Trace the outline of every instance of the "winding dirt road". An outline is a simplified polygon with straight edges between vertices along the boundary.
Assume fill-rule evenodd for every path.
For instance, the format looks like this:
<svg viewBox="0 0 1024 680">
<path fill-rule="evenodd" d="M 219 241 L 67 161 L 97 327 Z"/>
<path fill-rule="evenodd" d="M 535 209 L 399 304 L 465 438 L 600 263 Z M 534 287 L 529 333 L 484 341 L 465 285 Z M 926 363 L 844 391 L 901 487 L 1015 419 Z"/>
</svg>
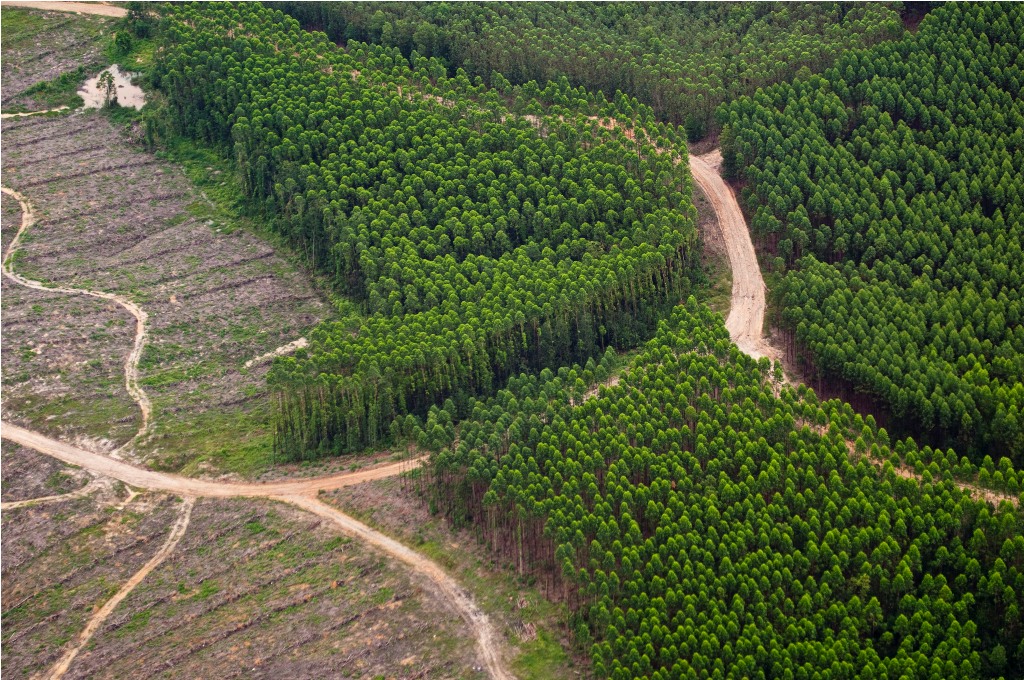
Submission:
<svg viewBox="0 0 1024 680">
<path fill-rule="evenodd" d="M 732 275 L 731 304 L 726 326 L 734 343 L 745 353 L 755 358 L 768 357 L 774 360 L 781 355 L 765 341 L 763 335 L 766 301 L 766 287 L 757 260 L 756 254 L 745 219 L 732 190 L 720 176 L 721 155 L 718 149 L 703 156 L 689 156 L 689 162 L 692 175 L 710 201 L 717 216 L 726 246 Z"/>
<path fill-rule="evenodd" d="M 720 176 L 722 158 L 719 148 L 702 156 L 690 156 L 690 166 L 693 177 L 708 197 L 716 214 L 727 249 L 732 275 L 731 308 L 725 324 L 731 339 L 743 352 L 756 359 L 765 357 L 782 363 L 783 353 L 770 345 L 763 335 L 766 301 L 766 289 L 746 222 L 733 191 Z M 982 488 L 966 482 L 956 481 L 956 486 L 974 498 L 997 506 L 1004 500 L 1016 505 L 1020 502 L 1016 496 Z M 895 474 L 908 479 L 921 480 L 921 476 L 911 468 L 902 465 L 893 467 Z M 847 440 L 846 445 L 851 457 L 856 455 L 853 441 Z M 879 468 L 885 461 L 872 460 Z"/>
<path fill-rule="evenodd" d="M 18 284 L 38 291 L 67 294 L 83 295 L 113 301 L 128 310 L 136 319 L 136 332 L 133 346 L 125 360 L 125 385 L 128 392 L 139 406 L 142 422 L 135 436 L 112 453 L 116 457 L 130 444 L 147 434 L 151 426 L 152 405 L 149 399 L 139 384 L 138 366 L 147 337 L 146 328 L 147 314 L 131 300 L 113 293 L 83 289 L 48 286 L 41 282 L 25 278 L 13 271 L 14 256 L 25 232 L 34 222 L 34 213 L 31 205 L 23 195 L 7 187 L 0 187 L 0 191 L 16 199 L 21 206 L 22 216 L 20 227 L 5 253 L 2 266 L 3 274 Z"/>
<path fill-rule="evenodd" d="M 477 607 L 470 595 L 436 563 L 402 544 L 317 499 L 319 492 L 393 476 L 420 466 L 426 457 L 328 477 L 263 483 L 232 483 L 188 478 L 137 467 L 116 458 L 87 451 L 7 422 L 0 421 L 0 434 L 3 438 L 98 474 L 149 490 L 168 492 L 186 497 L 186 508 L 162 549 L 114 595 L 92 618 L 77 640 L 45 677 L 56 680 L 63 676 L 78 653 L 122 599 L 172 552 L 186 529 L 194 498 L 256 497 L 273 499 L 292 504 L 332 522 L 344 532 L 368 543 L 403 562 L 430 582 L 437 595 L 460 614 L 476 637 L 479 654 L 491 677 L 497 680 L 510 680 L 514 677 L 501 664 L 500 639 L 486 614 Z M 146 313 L 131 301 L 112 293 L 72 288 L 52 287 L 14 273 L 15 254 L 25 231 L 35 222 L 32 206 L 24 196 L 4 186 L 2 191 L 19 201 L 22 211 L 21 225 L 3 258 L 3 274 L 16 283 L 36 290 L 91 296 L 116 302 L 133 314 L 137 321 L 134 345 L 125 362 L 126 387 L 141 408 L 143 423 L 136 435 L 115 452 L 119 452 L 149 431 L 151 417 L 150 401 L 138 384 L 138 364 L 146 339 Z M 4 510 L 61 498 L 44 497 L 5 505 Z M 85 493 L 80 490 L 62 498 L 67 498 Z"/>
<path fill-rule="evenodd" d="M 69 464 L 78 466 L 94 473 L 113 478 L 135 487 L 181 495 L 211 498 L 247 497 L 256 498 L 315 495 L 320 491 L 329 491 L 365 482 L 391 477 L 416 468 L 425 463 L 426 457 L 325 477 L 261 483 L 233 483 L 190 478 L 168 473 L 163 473 L 139 467 L 50 438 L 8 422 L 0 422 L 3 438 L 45 454 Z"/>
</svg>

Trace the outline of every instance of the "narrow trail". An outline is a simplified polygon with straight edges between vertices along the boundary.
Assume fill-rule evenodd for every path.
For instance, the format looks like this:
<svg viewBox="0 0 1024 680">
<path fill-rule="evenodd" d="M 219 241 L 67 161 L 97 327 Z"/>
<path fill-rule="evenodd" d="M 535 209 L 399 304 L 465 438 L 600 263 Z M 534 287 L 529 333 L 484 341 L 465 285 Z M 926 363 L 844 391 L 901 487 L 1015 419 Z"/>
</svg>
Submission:
<svg viewBox="0 0 1024 680">
<path fill-rule="evenodd" d="M 136 319 L 136 331 L 133 346 L 125 360 L 125 387 L 140 409 L 142 422 L 134 437 L 120 446 L 111 455 L 118 456 L 133 442 L 140 439 L 148 433 L 151 427 L 152 406 L 148 397 L 139 384 L 138 366 L 147 337 L 146 324 L 149 315 L 130 300 L 114 293 L 56 286 L 48 286 L 41 282 L 25 278 L 14 272 L 14 256 L 26 231 L 34 222 L 34 210 L 25 196 L 7 187 L 0 187 L 0 191 L 14 198 L 21 204 L 22 216 L 20 228 L 8 247 L 2 263 L 3 274 L 16 283 L 34 290 L 55 293 L 83 295 L 111 301 L 120 305 L 130 312 Z"/>
<path fill-rule="evenodd" d="M 301 337 L 295 340 L 246 362 L 243 367 L 247 368 L 267 362 L 278 356 L 283 356 L 291 353 L 297 350 L 308 346 L 308 341 L 305 337 Z"/>
<path fill-rule="evenodd" d="M 107 485 L 100 479 L 93 479 L 81 488 L 64 494 L 52 495 L 17 501 L 0 502 L 0 510 L 11 510 L 34 505 L 52 502 L 72 500 L 87 496 L 96 491 L 105 487 Z"/>
<path fill-rule="evenodd" d="M 7 119 L 33 116 L 69 110 L 69 107 L 65 105 L 57 108 L 18 113 L 4 113 L 0 114 L 0 119 Z"/>
<path fill-rule="evenodd" d="M 124 599 L 144 580 L 147 575 L 161 564 L 174 550 L 185 533 L 189 523 L 195 500 L 187 496 L 184 500 L 178 519 L 172 527 L 165 542 L 153 557 L 120 588 L 117 593 L 100 608 L 90 619 L 79 635 L 75 643 L 61 658 L 44 677 L 48 680 L 59 680 L 67 671 L 75 658 L 117 606 Z"/>
</svg>

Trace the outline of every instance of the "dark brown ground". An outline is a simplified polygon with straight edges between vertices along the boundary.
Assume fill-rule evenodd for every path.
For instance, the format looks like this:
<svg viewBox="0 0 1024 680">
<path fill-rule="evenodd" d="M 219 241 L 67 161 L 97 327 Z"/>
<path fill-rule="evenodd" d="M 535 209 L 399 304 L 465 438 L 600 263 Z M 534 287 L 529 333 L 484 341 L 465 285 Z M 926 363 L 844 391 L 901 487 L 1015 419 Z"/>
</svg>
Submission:
<svg viewBox="0 0 1024 680">
<path fill-rule="evenodd" d="M 0 473 L 2 477 L 0 484 L 0 498 L 4 502 L 18 501 L 68 493 L 76 490 L 87 484 L 92 477 L 83 471 L 64 464 L 50 457 L 5 441 L 0 452 Z"/>
</svg>

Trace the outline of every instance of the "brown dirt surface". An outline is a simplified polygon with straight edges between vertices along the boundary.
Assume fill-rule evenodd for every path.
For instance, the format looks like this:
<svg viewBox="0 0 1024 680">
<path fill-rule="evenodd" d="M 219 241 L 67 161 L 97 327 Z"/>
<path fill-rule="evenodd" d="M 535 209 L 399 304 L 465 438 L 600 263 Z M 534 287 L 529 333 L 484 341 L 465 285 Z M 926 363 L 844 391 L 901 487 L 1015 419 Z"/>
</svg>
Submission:
<svg viewBox="0 0 1024 680">
<path fill-rule="evenodd" d="M 271 501 L 233 500 L 199 500 L 193 510 L 189 529 L 172 556 L 149 575 L 105 622 L 68 671 L 67 678 L 322 677 L 481 677 L 469 670 L 475 657 L 472 637 L 464 635 L 461 618 L 431 596 L 398 564 L 340 535 L 331 524 L 289 506 Z"/>
<path fill-rule="evenodd" d="M 100 493 L 63 502 L 54 502 L 3 512 L 2 580 L 4 677 L 19 678 L 33 676 L 54 664 L 85 627 L 93 611 L 100 608 L 120 586 L 142 567 L 159 549 L 174 521 L 178 504 L 172 497 L 161 494 L 147 494 L 136 499 L 122 511 L 112 510 L 117 496 Z"/>
<path fill-rule="evenodd" d="M 21 3 L 4 1 L 2 10 L 4 23 L 15 22 L 27 24 L 25 29 L 17 31 L 17 39 L 6 29 L 0 65 L 0 106 L 5 112 L 18 107 L 28 110 L 43 108 L 31 95 L 24 95 L 25 90 L 36 84 L 52 80 L 83 65 L 97 64 L 102 58 L 105 40 L 114 26 L 114 19 L 99 16 L 75 17 L 64 13 L 69 10 L 62 7 L 62 11 L 47 11 L 57 7 L 27 9 L 21 6 L 37 5 L 60 6 L 89 3 Z M 108 7 L 123 14 L 124 9 Z"/>
<path fill-rule="evenodd" d="M 698 217 L 698 230 L 702 245 L 702 266 L 707 273 L 710 281 L 710 287 L 706 294 L 706 301 L 710 307 L 724 317 L 728 316 L 731 304 L 732 272 L 728 257 L 728 253 L 717 214 L 700 185 L 693 183 L 693 198 Z"/>
<path fill-rule="evenodd" d="M 75 2 L 53 1 L 11 0 L 6 0 L 4 4 L 11 7 L 19 7 L 51 11 L 64 12 L 117 18 L 126 16 L 127 12 L 124 8 L 105 2 Z"/>
<path fill-rule="evenodd" d="M 488 616 L 504 646 L 512 650 L 509 660 L 511 667 L 523 677 L 525 657 L 530 656 L 544 644 L 548 648 L 542 656 L 558 660 L 539 669 L 535 668 L 533 677 L 569 677 L 575 673 L 571 667 L 588 663 L 585 656 L 571 656 L 572 644 L 570 634 L 564 623 L 567 617 L 564 607 L 552 604 L 537 588 L 522 581 L 510 571 L 495 564 L 492 556 L 469 529 L 456 529 L 441 517 L 430 513 L 425 498 L 417 491 L 417 482 L 401 478 L 387 478 L 322 494 L 321 499 L 364 521 L 434 559 L 465 586 Z"/>
<path fill-rule="evenodd" d="M 91 476 L 82 470 L 65 464 L 51 457 L 9 442 L 0 449 L 0 499 L 5 503 L 69 493 L 82 488 L 90 481 Z"/>
<path fill-rule="evenodd" d="M 83 113 L 63 117 L 4 121 L 3 184 L 21 192 L 32 204 L 36 218 L 16 259 L 14 270 L 25 277 L 70 287 L 115 293 L 137 304 L 148 316 L 148 335 L 139 366 L 141 387 L 153 402 L 155 429 L 144 456 L 165 468 L 180 469 L 197 455 L 192 446 L 198 433 L 230 430 L 226 438 L 234 444 L 268 434 L 258 427 L 238 427 L 238 418 L 267 412 L 269 404 L 265 381 L 266 365 L 245 369 L 245 362 L 292 340 L 330 312 L 307 278 L 277 256 L 264 242 L 242 229 L 226 233 L 227 226 L 194 216 L 205 204 L 178 170 L 130 146 L 100 113 Z M 28 383 L 12 397 L 4 416 L 52 434 L 78 436 L 79 418 L 58 426 L 46 420 L 54 401 Z M 28 323 L 7 328 L 7 319 L 29 316 L 32 302 L 5 301 L 5 343 L 13 347 L 30 346 L 35 331 Z M 79 342 L 81 331 L 69 327 L 54 339 L 57 344 Z M 110 338 L 108 352 L 123 354 L 132 347 L 129 341 Z M 62 398 L 82 401 L 92 393 L 84 388 Z M 109 325 L 125 312 L 110 308 Z M 50 303 L 66 318 L 63 300 Z M 26 373 L 18 365 L 11 368 L 13 378 Z M 132 431 L 128 426 L 117 444 L 123 444 Z"/>
</svg>

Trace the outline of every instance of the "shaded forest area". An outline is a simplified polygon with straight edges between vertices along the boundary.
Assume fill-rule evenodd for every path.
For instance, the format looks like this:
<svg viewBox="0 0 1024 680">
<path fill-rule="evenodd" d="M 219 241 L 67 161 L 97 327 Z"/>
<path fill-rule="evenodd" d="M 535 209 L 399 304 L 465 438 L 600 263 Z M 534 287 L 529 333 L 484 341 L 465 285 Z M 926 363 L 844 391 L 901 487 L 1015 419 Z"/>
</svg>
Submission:
<svg viewBox="0 0 1024 680">
<path fill-rule="evenodd" d="M 311 28 L 322 30 L 337 42 L 362 41 L 400 48 L 403 54 L 441 58 L 451 71 L 462 67 L 470 77 L 479 76 L 489 85 L 543 83 L 565 77 L 573 84 L 612 98 L 619 90 L 652 107 L 659 120 L 685 126 L 691 142 L 701 138 L 713 128 L 715 106 L 765 85 L 786 81 L 804 70 L 822 71 L 843 51 L 897 37 L 903 31 L 898 13 L 887 3 L 571 3 L 303 2 L 272 2 Z"/>
<path fill-rule="evenodd" d="M 595 676 L 618 680 L 682 678 L 887 677 L 967 678 L 1013 676 L 1024 666 L 1021 611 L 1024 606 L 1024 519 L 1009 501 L 995 509 L 965 493 L 955 479 L 1000 480 L 1019 490 L 1024 477 L 1004 461 L 996 471 L 988 459 L 981 470 L 949 451 L 918 448 L 911 439 L 891 442 L 887 433 L 840 401 L 820 402 L 810 389 L 781 388 L 767 360 L 756 362 L 736 349 L 719 317 L 691 298 L 611 383 L 616 359 L 514 379 L 495 398 L 473 403 L 471 417 L 444 444 L 423 487 L 431 502 L 454 521 L 471 523 L 501 561 L 538 580 L 555 599 L 565 599 L 576 613 L 574 633 L 591 650 Z M 438 411 L 433 418 L 442 429 L 448 415 Z"/>
</svg>

